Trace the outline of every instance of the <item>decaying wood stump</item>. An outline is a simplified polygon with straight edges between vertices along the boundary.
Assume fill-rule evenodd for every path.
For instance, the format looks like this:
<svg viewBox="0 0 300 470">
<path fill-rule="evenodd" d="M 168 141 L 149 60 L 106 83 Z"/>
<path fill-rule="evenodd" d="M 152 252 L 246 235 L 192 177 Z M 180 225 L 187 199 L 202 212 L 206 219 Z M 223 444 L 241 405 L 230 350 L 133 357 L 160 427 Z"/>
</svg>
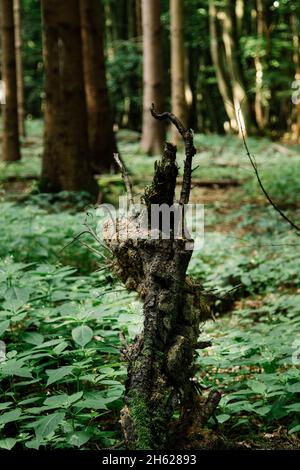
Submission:
<svg viewBox="0 0 300 470">
<path fill-rule="evenodd" d="M 173 206 L 178 168 L 176 162 L 176 148 L 167 142 L 161 162 L 155 164 L 155 172 L 152 184 L 144 190 L 143 205 L 138 212 L 134 211 L 125 219 L 119 220 L 112 228 L 112 222 L 107 222 L 104 229 L 104 239 L 114 256 L 114 272 L 129 290 L 137 292 L 144 305 L 144 326 L 143 331 L 128 348 L 125 354 L 128 365 L 128 374 L 125 390 L 125 405 L 121 414 L 121 423 L 127 444 L 130 448 L 143 449 L 165 449 L 168 444 L 170 424 L 176 410 L 180 412 L 177 429 L 186 430 L 197 421 L 202 424 L 208 419 L 216 407 L 220 398 L 218 392 L 211 394 L 206 405 L 199 407 L 198 392 L 193 379 L 195 372 L 194 357 L 199 335 L 199 324 L 210 316 L 209 308 L 195 283 L 187 279 L 186 274 L 192 253 L 191 245 L 193 241 L 185 234 L 181 237 L 174 237 L 175 226 L 171 226 L 171 237 L 163 240 L 161 227 L 156 227 L 159 237 L 155 239 L 149 237 L 148 225 L 151 221 L 151 208 L 153 204 Z M 182 211 L 182 220 L 184 220 L 184 204 L 188 203 L 191 183 L 192 161 L 195 151 L 192 132 L 185 129 L 174 115 L 167 113 L 157 115 L 153 107 L 152 114 L 156 119 L 168 119 L 177 127 L 185 142 L 186 156 L 182 188 L 179 207 Z M 127 180 L 127 175 L 123 166 L 122 171 Z M 130 189 L 126 180 L 126 187 Z M 141 223 L 142 219 L 148 223 Z"/>
</svg>

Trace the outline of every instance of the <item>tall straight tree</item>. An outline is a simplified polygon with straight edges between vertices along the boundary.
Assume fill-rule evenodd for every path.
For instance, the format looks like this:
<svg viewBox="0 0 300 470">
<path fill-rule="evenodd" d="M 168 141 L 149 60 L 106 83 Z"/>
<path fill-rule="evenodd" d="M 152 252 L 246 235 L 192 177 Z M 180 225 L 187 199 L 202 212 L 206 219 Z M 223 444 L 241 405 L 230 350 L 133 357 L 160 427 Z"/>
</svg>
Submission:
<svg viewBox="0 0 300 470">
<path fill-rule="evenodd" d="M 224 46 L 221 39 L 219 29 L 219 25 L 215 0 L 209 0 L 209 17 L 210 39 L 210 46 L 212 59 L 216 74 L 218 87 L 223 100 L 225 110 L 229 120 L 230 126 L 233 130 L 237 131 L 237 122 L 233 104 L 233 98 L 231 88 L 229 82 L 229 75 L 225 66 L 225 62 L 224 58 L 225 54 Z"/>
<path fill-rule="evenodd" d="M 81 30 L 79 6 L 79 0 L 70 0 L 63 2 L 56 0 L 42 0 L 42 7 L 44 27 L 45 87 L 46 94 L 45 115 L 45 147 L 42 170 L 41 185 L 42 189 L 50 191 L 59 191 L 63 190 L 72 191 L 86 190 L 92 193 L 96 193 L 96 184 L 93 178 L 89 155 L 89 145 L 87 128 L 87 115 L 84 86 Z"/>
<path fill-rule="evenodd" d="M 255 128 L 251 106 L 249 100 L 247 90 L 244 81 L 241 65 L 237 57 L 237 48 L 238 40 L 235 27 L 236 22 L 235 13 L 235 1 L 229 0 L 225 0 L 225 6 L 223 24 L 223 38 L 225 47 L 227 64 L 230 78 L 235 112 L 238 120 L 243 129 L 246 134 L 250 134 L 254 132 Z"/>
<path fill-rule="evenodd" d="M 150 155 L 157 154 L 162 150 L 165 138 L 165 128 L 160 122 L 153 119 L 150 113 L 151 104 L 154 103 L 157 110 L 161 112 L 164 107 L 164 84 L 163 53 L 161 27 L 161 22 L 160 18 L 161 12 L 161 4 L 160 0 L 142 0 L 143 45 L 143 85 L 144 89 L 143 98 L 143 123 L 141 145 L 142 150 Z"/>
<path fill-rule="evenodd" d="M 299 15 L 297 16 L 296 12 L 291 13 L 291 23 L 293 38 L 293 44 L 294 48 L 293 55 L 293 60 L 295 67 L 295 85 L 299 91 L 300 75 L 300 24 Z M 297 101 L 295 105 L 296 109 L 295 124 L 295 130 L 294 134 L 295 134 L 296 141 L 300 143 L 300 102 L 299 95 L 297 92 Z"/>
<path fill-rule="evenodd" d="M 255 104 L 255 111 L 256 119 L 258 127 L 261 131 L 264 131 L 266 123 L 265 120 L 266 113 L 263 92 L 264 64 L 261 56 L 263 55 L 262 50 L 264 53 L 263 46 L 263 42 L 267 27 L 266 24 L 266 6 L 264 0 L 256 0 L 257 20 L 257 37 L 258 41 L 254 60 L 256 72 L 256 81 Z"/>
<path fill-rule="evenodd" d="M 15 37 L 16 57 L 17 84 L 18 111 L 19 125 L 19 130 L 20 134 L 24 137 L 26 136 L 25 121 L 26 114 L 25 107 L 25 98 L 24 75 L 23 65 L 22 50 L 22 21 L 21 0 L 13 0 L 14 8 Z"/>
<path fill-rule="evenodd" d="M 2 54 L 2 73 L 5 89 L 5 101 L 3 117 L 3 161 L 10 162 L 20 160 L 21 156 L 20 151 L 18 118 L 17 89 L 16 67 L 15 48 L 15 38 L 14 21 L 13 2 L 10 0 L 1 0 L 1 12 L 2 16 L 1 20 Z"/>
<path fill-rule="evenodd" d="M 184 0 L 170 0 L 171 26 L 171 79 L 172 111 L 183 123 L 186 128 L 187 126 L 187 114 L 188 116 L 187 104 L 185 94 L 185 57 L 184 36 L 183 32 L 184 24 L 184 14 L 183 7 Z M 177 144 L 180 139 L 180 135 L 176 128 L 172 128 L 173 143 Z"/>
<path fill-rule="evenodd" d="M 110 170 L 113 166 L 113 153 L 117 152 L 117 148 L 109 102 L 106 79 L 104 50 L 103 39 L 103 31 L 104 25 L 102 4 L 97 0 L 80 0 L 81 28 L 82 33 L 83 53 L 85 87 L 88 115 L 88 124 L 91 159 L 94 169 L 100 172 Z"/>
</svg>

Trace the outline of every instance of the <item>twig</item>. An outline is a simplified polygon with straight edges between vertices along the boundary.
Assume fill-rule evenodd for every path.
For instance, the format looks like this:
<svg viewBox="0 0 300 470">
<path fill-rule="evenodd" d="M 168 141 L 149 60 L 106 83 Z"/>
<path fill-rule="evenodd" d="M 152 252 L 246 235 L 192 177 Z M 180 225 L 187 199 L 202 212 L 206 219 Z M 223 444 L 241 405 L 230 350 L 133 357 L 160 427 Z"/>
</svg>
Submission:
<svg viewBox="0 0 300 470">
<path fill-rule="evenodd" d="M 114 154 L 114 158 L 121 171 L 123 180 L 126 188 L 127 193 L 128 193 L 130 207 L 134 204 L 133 191 L 131 182 L 129 178 L 129 175 L 124 162 L 119 154 L 115 153 Z"/>
<path fill-rule="evenodd" d="M 60 254 L 67 248 L 77 241 L 82 235 L 86 234 L 90 234 L 91 233 L 87 230 L 86 230 L 82 232 L 73 238 L 71 242 L 67 243 L 61 250 L 59 250 L 58 254 Z"/>
<path fill-rule="evenodd" d="M 154 104 L 152 104 L 151 113 L 154 118 L 158 120 L 168 120 L 176 127 L 178 131 L 181 135 L 184 141 L 185 147 L 185 153 L 186 157 L 184 167 L 184 171 L 183 180 L 179 203 L 182 205 L 188 204 L 190 195 L 191 185 L 192 166 L 192 162 L 193 158 L 196 153 L 196 149 L 193 142 L 193 131 L 185 128 L 181 121 L 172 113 L 167 112 L 161 113 L 157 113 L 155 110 Z"/>
<path fill-rule="evenodd" d="M 80 240 L 79 241 L 79 242 L 82 246 L 86 248 L 91 252 L 105 259 L 106 260 L 108 260 L 108 258 L 100 252 L 94 248 L 85 243 Z"/>
<path fill-rule="evenodd" d="M 257 180 L 262 191 L 266 198 L 272 206 L 289 225 L 298 232 L 300 232 L 300 227 L 298 226 L 290 219 L 285 214 L 271 198 L 265 188 L 263 184 L 258 171 L 257 166 L 251 154 L 247 143 L 243 126 L 242 126 L 240 118 L 238 112 L 238 117 L 239 125 L 245 150 L 246 150 L 247 156 L 254 170 Z"/>
</svg>

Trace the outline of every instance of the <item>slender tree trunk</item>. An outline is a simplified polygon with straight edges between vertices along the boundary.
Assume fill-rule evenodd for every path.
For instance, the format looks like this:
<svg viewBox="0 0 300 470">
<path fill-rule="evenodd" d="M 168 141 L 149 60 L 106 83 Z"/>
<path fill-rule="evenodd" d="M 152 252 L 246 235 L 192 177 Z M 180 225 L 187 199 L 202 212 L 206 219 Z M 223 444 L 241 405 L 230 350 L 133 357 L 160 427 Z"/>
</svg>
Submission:
<svg viewBox="0 0 300 470">
<path fill-rule="evenodd" d="M 42 164 L 41 189 L 45 191 L 56 192 L 61 190 L 61 185 L 59 173 L 61 163 L 63 156 L 60 141 L 61 137 L 62 115 L 63 110 L 61 104 L 62 104 L 60 74 L 59 51 L 58 41 L 59 39 L 59 26 L 58 11 L 60 0 L 53 0 L 50 2 L 46 0 L 42 0 L 43 39 L 43 50 L 45 74 L 45 89 L 44 118 L 44 150 Z"/>
<path fill-rule="evenodd" d="M 233 102 L 233 98 L 230 86 L 229 85 L 229 76 L 226 69 L 225 70 L 223 55 L 223 45 L 219 35 L 218 26 L 217 9 L 215 4 L 215 0 L 209 0 L 209 14 L 210 36 L 210 43 L 212 60 L 214 65 L 218 84 L 218 87 L 223 100 L 225 110 L 229 119 L 230 126 L 235 132 L 238 128 Z"/>
<path fill-rule="evenodd" d="M 142 29 L 142 13 L 141 4 L 141 0 L 135 0 L 136 16 L 136 26 L 137 36 L 138 38 L 142 37 L 143 32 Z"/>
<path fill-rule="evenodd" d="M 245 5 L 244 0 L 236 0 L 236 5 L 235 9 L 236 17 L 236 22 L 237 34 L 239 38 L 243 33 L 243 25 L 245 9 Z"/>
<path fill-rule="evenodd" d="M 171 70 L 172 112 L 183 122 L 184 126 L 187 126 L 187 114 L 188 116 L 187 104 L 185 94 L 185 87 L 186 83 L 185 76 L 185 58 L 184 37 L 183 30 L 184 26 L 183 21 L 184 21 L 183 0 L 170 0 L 171 28 Z M 172 128 L 172 139 L 174 144 L 176 144 L 180 141 L 180 136 L 176 128 Z"/>
<path fill-rule="evenodd" d="M 143 113 L 143 127 L 142 132 L 141 147 L 143 151 L 150 155 L 159 154 L 162 150 L 165 137 L 165 126 L 153 119 L 150 113 L 151 104 L 154 103 L 156 108 L 161 111 L 164 105 L 164 77 L 163 66 L 162 43 L 160 15 L 161 11 L 160 4 L 160 0 L 142 0 L 143 38 L 143 56 L 144 60 L 143 71 L 144 90 Z"/>
<path fill-rule="evenodd" d="M 16 60 L 17 82 L 18 113 L 19 123 L 19 131 L 21 136 L 26 137 L 25 118 L 26 120 L 25 101 L 24 72 L 23 68 L 22 47 L 22 23 L 21 0 L 13 0 L 14 4 L 14 11 L 15 33 Z"/>
<path fill-rule="evenodd" d="M 42 6 L 44 29 L 45 89 L 46 93 L 45 108 L 45 148 L 43 160 L 41 183 L 41 189 L 49 192 L 66 191 L 80 191 L 85 190 L 93 193 L 97 192 L 96 184 L 92 176 L 89 155 L 89 147 L 87 125 L 87 116 L 84 87 L 82 49 L 79 4 L 78 0 L 70 0 L 63 2 L 56 0 L 42 0 Z"/>
<path fill-rule="evenodd" d="M 244 80 L 240 64 L 236 54 L 238 46 L 238 41 L 235 33 L 234 24 L 234 14 L 235 12 L 233 0 L 225 0 L 225 7 L 223 25 L 223 38 L 225 47 L 227 63 L 230 76 L 235 111 L 238 121 L 244 130 L 245 134 L 249 134 L 253 133 L 255 128 L 252 116 L 251 108 L 246 87 L 245 88 Z"/>
<path fill-rule="evenodd" d="M 137 33 L 137 16 L 136 18 L 137 11 L 136 4 L 136 0 L 128 0 L 128 9 L 127 13 L 128 17 L 127 22 L 128 20 L 128 33 L 129 39 L 136 38 L 138 34 Z"/>
<path fill-rule="evenodd" d="M 295 80 L 299 83 L 298 90 L 300 86 L 300 37 L 299 18 L 294 14 L 292 14 L 291 19 L 291 23 L 293 35 L 293 43 L 294 49 L 293 60 L 295 67 Z M 300 98 L 299 101 L 295 106 L 296 108 L 295 125 L 295 135 L 296 141 L 300 143 Z"/>
<path fill-rule="evenodd" d="M 265 113 L 262 86 L 263 88 L 263 81 L 264 69 L 263 64 L 261 58 L 261 50 L 263 45 L 262 43 L 264 38 L 265 30 L 265 8 L 263 0 L 256 0 L 257 8 L 257 30 L 258 44 L 256 53 L 254 61 L 255 61 L 256 77 L 255 109 L 256 120 L 259 128 L 263 132 L 265 128 Z"/>
<path fill-rule="evenodd" d="M 117 152 L 117 148 L 110 108 L 106 80 L 104 51 L 103 36 L 103 28 L 104 24 L 102 7 L 99 0 L 80 0 L 81 27 L 83 48 L 85 87 L 88 115 L 89 140 L 90 144 L 91 158 L 93 166 L 98 172 L 109 171 L 114 167 L 113 153 Z"/>
<path fill-rule="evenodd" d="M 20 150 L 18 119 L 17 86 L 15 48 L 15 38 L 14 19 L 13 4 L 11 0 L 1 0 L 1 12 L 2 16 L 1 20 L 2 44 L 2 71 L 5 90 L 5 102 L 3 116 L 3 142 L 2 157 L 4 161 L 9 162 L 19 161 L 21 157 Z"/>
</svg>

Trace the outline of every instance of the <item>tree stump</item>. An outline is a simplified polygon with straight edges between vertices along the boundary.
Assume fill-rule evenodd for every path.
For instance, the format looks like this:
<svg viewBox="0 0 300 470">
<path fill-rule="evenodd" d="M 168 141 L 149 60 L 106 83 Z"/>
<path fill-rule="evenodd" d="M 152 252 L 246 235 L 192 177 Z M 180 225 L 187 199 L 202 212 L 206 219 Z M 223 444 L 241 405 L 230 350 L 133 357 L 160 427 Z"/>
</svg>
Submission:
<svg viewBox="0 0 300 470">
<path fill-rule="evenodd" d="M 194 425 L 195 421 L 203 423 L 213 412 L 220 398 L 215 394 L 202 410 L 197 399 L 198 391 L 193 377 L 195 373 L 194 358 L 199 336 L 199 326 L 210 314 L 209 309 L 198 288 L 186 275 L 192 252 L 193 241 L 184 232 L 182 237 L 175 237 L 174 219 L 170 237 L 165 239 L 161 226 L 156 227 L 156 239 L 149 236 L 149 227 L 151 223 L 151 208 L 154 204 L 159 205 L 166 204 L 170 207 L 174 204 L 176 183 L 178 172 L 176 161 L 176 147 L 167 142 L 161 162 L 155 164 L 155 171 L 152 184 L 145 189 L 142 208 L 137 212 L 133 212 L 125 219 L 119 220 L 114 227 L 112 222 L 107 222 L 104 229 L 104 239 L 114 256 L 113 270 L 128 290 L 137 292 L 143 303 L 144 320 L 143 331 L 125 351 L 125 357 L 128 364 L 128 375 L 125 388 L 125 405 L 121 413 L 121 424 L 128 447 L 132 449 L 163 449 L 168 446 L 171 423 L 177 410 L 180 416 L 175 427 L 178 431 L 187 432 L 189 427 Z M 167 113 L 158 116 L 153 109 L 152 114 L 159 119 L 168 119 L 176 125 L 184 139 L 186 146 L 186 158 L 180 207 L 184 221 L 184 205 L 188 202 L 190 190 L 192 159 L 195 152 L 192 132 L 184 128 L 174 115 Z"/>
</svg>

